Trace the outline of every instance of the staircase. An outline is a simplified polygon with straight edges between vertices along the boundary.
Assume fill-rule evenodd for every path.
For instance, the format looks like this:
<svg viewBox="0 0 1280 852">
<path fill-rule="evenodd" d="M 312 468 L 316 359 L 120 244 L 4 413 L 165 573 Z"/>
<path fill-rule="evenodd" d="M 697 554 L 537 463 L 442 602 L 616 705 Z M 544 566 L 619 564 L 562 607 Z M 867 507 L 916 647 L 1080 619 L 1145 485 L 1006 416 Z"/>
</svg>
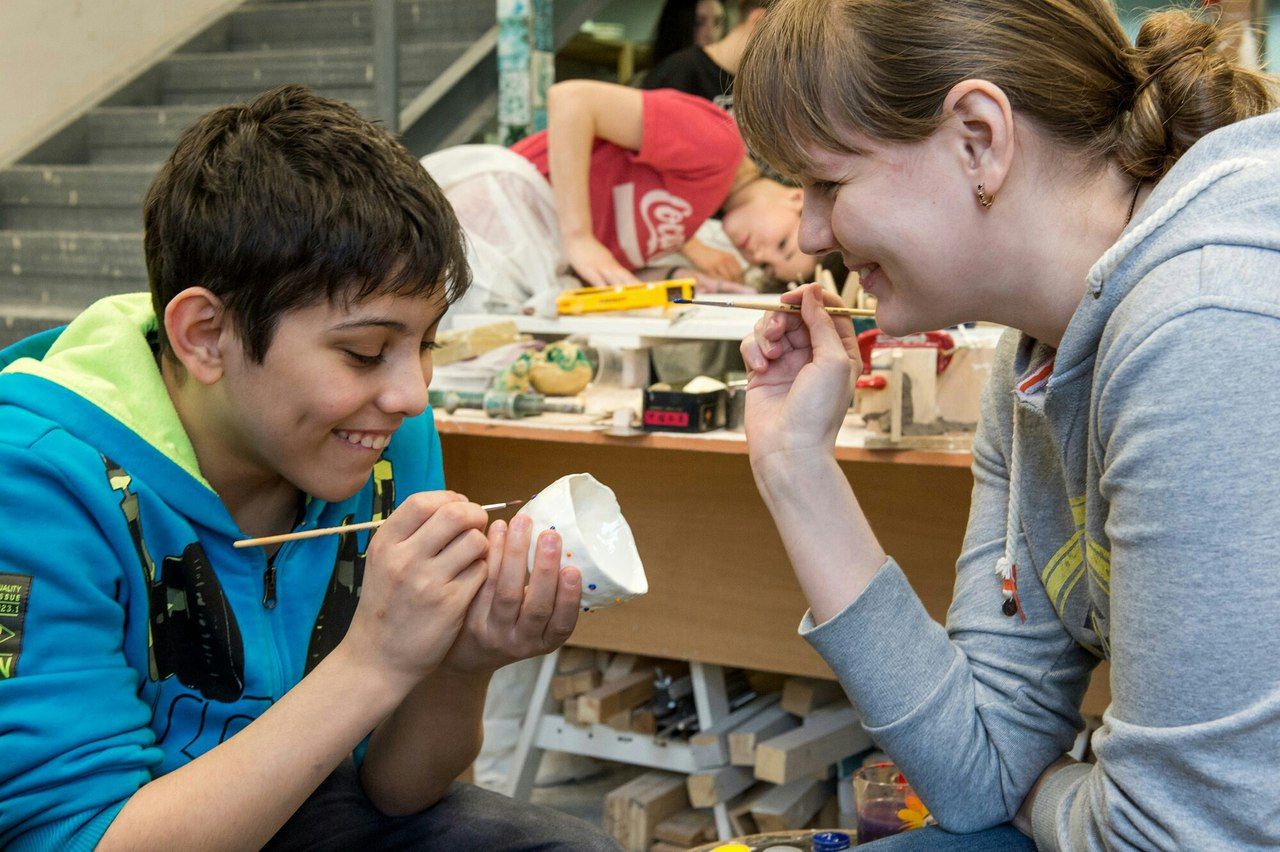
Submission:
<svg viewBox="0 0 1280 852">
<path fill-rule="evenodd" d="M 105 295 L 148 289 L 142 249 L 142 201 L 149 183 L 187 125 L 214 106 L 244 101 L 278 84 L 301 81 L 324 95 L 349 101 L 368 116 L 373 104 L 372 6 L 368 0 L 252 0 L 201 33 L 12 167 L 0 171 L 0 347 L 44 328 L 65 323 L 88 304 Z M 495 0 L 397 0 L 401 118 L 404 140 L 419 156 L 443 145 L 466 141 L 496 113 Z M 601 3 L 562 1 L 557 7 L 557 44 L 562 44 Z"/>
</svg>

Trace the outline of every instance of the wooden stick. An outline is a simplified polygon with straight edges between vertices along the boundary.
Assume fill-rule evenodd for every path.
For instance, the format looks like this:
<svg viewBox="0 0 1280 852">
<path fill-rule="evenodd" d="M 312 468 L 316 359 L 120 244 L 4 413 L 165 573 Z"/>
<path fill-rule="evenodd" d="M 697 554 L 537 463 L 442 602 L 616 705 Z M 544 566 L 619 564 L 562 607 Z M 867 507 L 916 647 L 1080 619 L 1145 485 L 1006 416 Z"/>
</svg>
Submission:
<svg viewBox="0 0 1280 852">
<path fill-rule="evenodd" d="M 741 302 L 719 302 L 703 300 L 678 299 L 672 299 L 673 303 L 732 308 L 739 308 L 774 312 L 801 313 L 801 306 L 781 303 L 739 301 Z M 824 310 L 829 314 L 834 316 L 865 317 L 875 317 L 875 310 L 844 307 L 825 306 Z"/>
<path fill-rule="evenodd" d="M 233 548 L 243 548 L 265 546 L 297 540 L 375 529 L 381 526 L 387 519 L 327 528 L 322 528 L 285 534 L 239 540 L 233 543 Z M 525 501 L 520 499 L 502 503 L 488 504 L 480 507 L 486 511 L 496 511 L 521 504 Z"/>
</svg>

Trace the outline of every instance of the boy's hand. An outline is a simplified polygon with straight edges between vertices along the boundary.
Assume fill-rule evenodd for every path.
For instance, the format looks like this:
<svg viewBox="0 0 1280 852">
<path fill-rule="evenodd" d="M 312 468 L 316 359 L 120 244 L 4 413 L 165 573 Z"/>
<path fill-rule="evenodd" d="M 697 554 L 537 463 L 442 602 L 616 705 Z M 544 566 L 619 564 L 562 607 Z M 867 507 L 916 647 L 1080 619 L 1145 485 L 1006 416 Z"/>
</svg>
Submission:
<svg viewBox="0 0 1280 852">
<path fill-rule="evenodd" d="M 416 493 L 405 500 L 376 532 L 368 547 L 361 598 L 343 643 L 357 660 L 379 669 L 407 690 L 436 668 L 455 641 L 470 605 L 487 577 L 486 554 L 489 544 L 483 531 L 488 520 L 487 512 L 452 491 Z"/>
<path fill-rule="evenodd" d="M 695 238 L 691 238 L 682 248 L 681 253 L 700 271 L 711 277 L 727 281 L 741 281 L 744 269 L 740 261 L 731 253 L 719 250 L 705 244 Z"/>
<path fill-rule="evenodd" d="M 588 285 L 598 287 L 622 285 L 634 283 L 638 280 L 634 274 L 621 265 L 607 248 L 590 234 L 584 234 L 580 236 L 564 238 L 564 247 L 566 258 L 576 274 Z"/>
<path fill-rule="evenodd" d="M 548 653 L 560 646 L 573 632 L 579 612 L 581 592 L 581 575 L 575 568 L 560 569 L 561 539 L 557 533 L 548 530 L 540 536 L 533 569 L 526 588 L 527 558 L 531 533 L 531 519 L 517 515 L 508 526 L 502 521 L 495 522 L 489 529 L 488 578 L 471 604 L 463 629 L 441 665 L 463 673 L 489 673 L 511 662 Z"/>
</svg>

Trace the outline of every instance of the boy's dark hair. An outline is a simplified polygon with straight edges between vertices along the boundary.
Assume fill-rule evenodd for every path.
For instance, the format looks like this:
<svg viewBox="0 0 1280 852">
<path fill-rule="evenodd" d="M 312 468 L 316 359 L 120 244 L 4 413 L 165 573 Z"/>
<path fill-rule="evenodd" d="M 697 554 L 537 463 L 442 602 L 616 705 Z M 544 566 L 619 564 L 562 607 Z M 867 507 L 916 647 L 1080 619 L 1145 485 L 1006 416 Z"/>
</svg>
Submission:
<svg viewBox="0 0 1280 852">
<path fill-rule="evenodd" d="M 459 298 L 470 284 L 461 228 L 443 193 L 417 160 L 384 130 L 358 114 L 350 105 L 318 96 L 301 84 L 272 88 L 249 103 L 212 110 L 186 130 L 149 189 L 144 208 L 145 255 L 162 352 L 171 352 L 162 317 L 169 301 L 188 286 L 205 286 L 222 300 L 251 360 L 262 362 L 282 314 L 327 300 L 348 303 L 383 294 L 422 296 L 443 290 L 447 304 Z"/>
</svg>

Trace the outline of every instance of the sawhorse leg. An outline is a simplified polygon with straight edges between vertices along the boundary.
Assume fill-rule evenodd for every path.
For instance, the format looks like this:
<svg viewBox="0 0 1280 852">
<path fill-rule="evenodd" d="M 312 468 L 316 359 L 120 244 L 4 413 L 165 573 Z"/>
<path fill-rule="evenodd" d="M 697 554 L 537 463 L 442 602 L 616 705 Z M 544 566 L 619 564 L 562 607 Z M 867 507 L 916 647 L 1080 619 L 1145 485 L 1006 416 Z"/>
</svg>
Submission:
<svg viewBox="0 0 1280 852">
<path fill-rule="evenodd" d="M 560 651 L 557 649 L 544 657 L 540 668 L 520 735 L 507 785 L 507 794 L 519 801 L 528 801 L 537 775 L 543 752 L 537 745 L 537 738 L 542 719 L 553 710 L 550 686 L 555 672 Z"/>
<path fill-rule="evenodd" d="M 723 667 L 695 662 L 690 663 L 690 672 L 695 706 L 698 716 L 700 729 L 705 730 L 729 714 L 729 704 Z M 730 839 L 734 834 L 728 818 L 728 808 L 726 803 L 718 803 L 713 809 L 718 837 L 722 840 Z"/>
</svg>

